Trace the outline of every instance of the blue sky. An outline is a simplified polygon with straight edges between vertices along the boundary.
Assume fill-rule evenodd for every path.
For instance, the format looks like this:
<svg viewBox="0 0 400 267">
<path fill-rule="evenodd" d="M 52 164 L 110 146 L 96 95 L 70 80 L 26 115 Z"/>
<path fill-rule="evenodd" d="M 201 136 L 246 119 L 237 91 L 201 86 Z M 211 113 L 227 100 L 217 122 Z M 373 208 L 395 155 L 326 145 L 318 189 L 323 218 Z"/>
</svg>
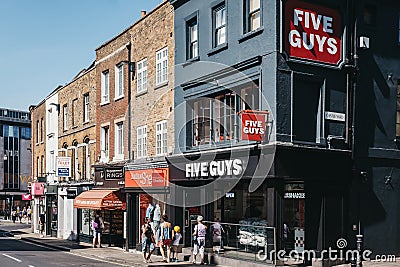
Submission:
<svg viewBox="0 0 400 267">
<path fill-rule="evenodd" d="M 80 70 L 89 66 L 95 59 L 95 49 L 102 44 L 116 35 L 139 19 L 141 10 L 149 11 L 158 5 L 162 0 L 28 0 L 5 0 L 1 2 L 0 13 L 0 107 L 13 109 L 28 110 L 29 106 L 37 104 L 58 86 L 69 82 Z"/>
</svg>

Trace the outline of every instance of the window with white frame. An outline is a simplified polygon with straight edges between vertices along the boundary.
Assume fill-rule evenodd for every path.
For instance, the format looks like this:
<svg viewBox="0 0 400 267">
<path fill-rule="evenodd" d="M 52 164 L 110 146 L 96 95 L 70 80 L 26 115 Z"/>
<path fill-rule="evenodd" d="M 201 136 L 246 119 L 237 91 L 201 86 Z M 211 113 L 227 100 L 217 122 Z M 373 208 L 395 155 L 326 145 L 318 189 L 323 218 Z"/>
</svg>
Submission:
<svg viewBox="0 0 400 267">
<path fill-rule="evenodd" d="M 238 112 L 245 110 L 259 110 L 259 80 L 255 80 L 240 86 L 231 91 L 229 90 L 225 91 L 211 97 L 204 97 L 195 99 L 192 104 L 193 106 L 193 117 L 192 121 L 193 133 L 193 146 L 209 145 L 216 144 L 220 142 L 231 142 L 240 139 L 240 123 L 238 115 L 237 117 Z"/>
<path fill-rule="evenodd" d="M 68 129 L 68 106 L 65 104 L 63 107 L 63 129 L 66 130 Z"/>
<path fill-rule="evenodd" d="M 156 85 L 158 85 L 164 83 L 168 81 L 168 47 L 166 47 L 161 50 L 157 52 L 156 53 Z"/>
<path fill-rule="evenodd" d="M 100 146 L 101 144 L 101 158 L 106 159 L 109 157 L 109 125 L 105 126 L 102 126 L 101 129 L 100 135 L 101 141 Z"/>
<path fill-rule="evenodd" d="M 115 124 L 115 157 L 118 158 L 122 158 L 123 160 L 124 154 L 124 147 L 123 143 L 124 139 L 123 131 L 123 122 L 119 122 Z"/>
<path fill-rule="evenodd" d="M 156 123 L 156 154 L 159 155 L 166 155 L 167 153 L 167 121 L 165 120 L 161 121 Z"/>
<path fill-rule="evenodd" d="M 109 103 L 109 70 L 105 70 L 107 71 L 103 71 L 101 75 L 101 104 Z"/>
<path fill-rule="evenodd" d="M 89 103 L 90 105 L 90 100 L 89 93 L 85 93 L 87 94 L 84 94 L 84 122 L 88 122 L 90 119 L 89 113 L 90 109 Z"/>
<path fill-rule="evenodd" d="M 223 3 L 213 9 L 213 20 L 214 26 L 213 24 L 214 32 L 214 47 L 216 47 L 226 42 L 226 13 L 225 4 Z"/>
<path fill-rule="evenodd" d="M 125 64 L 121 63 L 115 66 L 115 99 L 118 99 L 123 97 L 124 95 L 124 65 Z"/>
<path fill-rule="evenodd" d="M 40 125 L 39 120 L 37 120 L 36 129 L 36 144 L 38 144 L 40 139 L 39 140 L 40 136 Z"/>
<path fill-rule="evenodd" d="M 141 127 L 137 127 L 137 158 L 142 158 L 147 156 L 147 126 L 139 126 Z"/>
<path fill-rule="evenodd" d="M 197 17 L 194 18 L 187 22 L 188 44 L 188 50 L 187 59 L 189 59 L 196 58 L 198 55 L 198 26 Z"/>
<path fill-rule="evenodd" d="M 43 142 L 44 140 L 44 120 L 45 119 L 41 118 L 40 131 L 40 141 Z"/>
<path fill-rule="evenodd" d="M 248 32 L 254 31 L 260 28 L 261 26 L 261 0 L 244 0 L 245 2 L 245 26 L 244 24 L 245 33 Z"/>
<path fill-rule="evenodd" d="M 72 102 L 71 118 L 72 122 L 72 127 L 75 127 L 77 123 L 77 115 L 78 115 L 77 111 L 77 107 L 78 99 L 74 99 Z"/>
<path fill-rule="evenodd" d="M 147 90 L 147 58 L 145 58 L 137 63 L 137 93 L 139 93 L 143 92 Z"/>
</svg>

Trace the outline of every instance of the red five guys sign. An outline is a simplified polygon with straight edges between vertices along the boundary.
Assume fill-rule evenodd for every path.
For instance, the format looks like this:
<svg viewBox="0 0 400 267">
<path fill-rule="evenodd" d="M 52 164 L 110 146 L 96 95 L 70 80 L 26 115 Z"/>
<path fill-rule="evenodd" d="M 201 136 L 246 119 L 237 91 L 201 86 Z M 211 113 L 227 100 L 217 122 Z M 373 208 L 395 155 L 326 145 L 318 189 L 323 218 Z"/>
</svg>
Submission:
<svg viewBox="0 0 400 267">
<path fill-rule="evenodd" d="M 285 16 L 284 39 L 285 49 L 290 58 L 316 62 L 332 65 L 337 65 L 341 62 L 342 48 L 342 37 L 341 17 L 338 10 L 330 8 L 295 0 L 287 0 L 285 3 Z"/>
</svg>

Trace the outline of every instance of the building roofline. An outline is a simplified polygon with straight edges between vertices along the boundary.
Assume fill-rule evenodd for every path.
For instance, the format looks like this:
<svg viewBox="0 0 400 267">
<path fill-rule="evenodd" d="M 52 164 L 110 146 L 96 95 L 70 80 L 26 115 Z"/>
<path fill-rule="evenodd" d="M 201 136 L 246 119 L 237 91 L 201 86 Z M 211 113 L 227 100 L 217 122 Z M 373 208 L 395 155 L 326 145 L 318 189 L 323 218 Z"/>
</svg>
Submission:
<svg viewBox="0 0 400 267">
<path fill-rule="evenodd" d="M 157 10 L 168 3 L 169 5 L 169 1 L 167 0 L 163 0 L 163 2 L 159 4 L 153 9 L 150 11 L 144 16 L 140 18 L 132 24 L 126 28 L 109 40 L 102 44 L 94 50 L 96 51 L 104 47 L 109 44 L 113 41 L 120 37 L 120 36 L 124 34 L 129 30 L 131 29 L 152 14 Z"/>
</svg>

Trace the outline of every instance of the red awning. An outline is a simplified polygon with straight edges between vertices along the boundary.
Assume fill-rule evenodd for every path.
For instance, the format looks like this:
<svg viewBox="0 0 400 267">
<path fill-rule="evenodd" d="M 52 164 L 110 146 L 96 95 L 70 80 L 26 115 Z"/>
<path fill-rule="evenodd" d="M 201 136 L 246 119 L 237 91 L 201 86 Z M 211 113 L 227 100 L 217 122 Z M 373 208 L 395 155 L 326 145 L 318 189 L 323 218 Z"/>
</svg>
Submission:
<svg viewBox="0 0 400 267">
<path fill-rule="evenodd" d="M 93 209 L 119 210 L 126 210 L 126 202 L 119 197 L 114 190 L 100 190 L 94 189 L 87 191 L 83 192 L 78 196 L 74 200 L 74 208 Z"/>
</svg>

